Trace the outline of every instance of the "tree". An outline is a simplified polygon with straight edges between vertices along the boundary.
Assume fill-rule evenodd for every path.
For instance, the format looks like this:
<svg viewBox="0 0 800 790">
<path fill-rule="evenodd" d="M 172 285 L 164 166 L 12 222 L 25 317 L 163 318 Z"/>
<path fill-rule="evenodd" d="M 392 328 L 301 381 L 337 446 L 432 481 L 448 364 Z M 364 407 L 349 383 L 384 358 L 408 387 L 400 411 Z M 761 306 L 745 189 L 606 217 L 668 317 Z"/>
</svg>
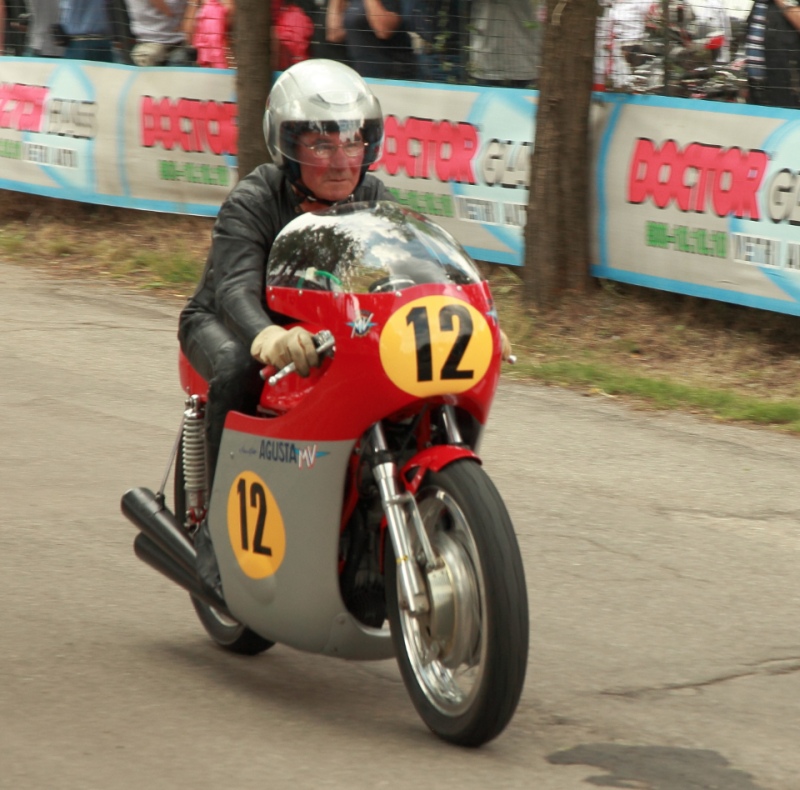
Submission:
<svg viewBox="0 0 800 790">
<path fill-rule="evenodd" d="M 236 85 L 238 109 L 238 175 L 241 180 L 256 167 L 269 159 L 263 134 L 263 118 L 268 94 L 271 87 L 272 67 L 270 32 L 271 18 L 271 3 L 266 0 L 237 0 L 235 23 L 235 51 L 237 63 Z"/>
<path fill-rule="evenodd" d="M 544 309 L 554 307 L 568 291 L 586 292 L 589 286 L 590 226 L 590 163 L 589 118 L 592 88 L 595 33 L 599 8 L 597 0 L 546 0 L 547 20 L 545 27 L 534 150 L 531 161 L 529 202 L 525 232 L 524 293 L 527 302 Z"/>
</svg>

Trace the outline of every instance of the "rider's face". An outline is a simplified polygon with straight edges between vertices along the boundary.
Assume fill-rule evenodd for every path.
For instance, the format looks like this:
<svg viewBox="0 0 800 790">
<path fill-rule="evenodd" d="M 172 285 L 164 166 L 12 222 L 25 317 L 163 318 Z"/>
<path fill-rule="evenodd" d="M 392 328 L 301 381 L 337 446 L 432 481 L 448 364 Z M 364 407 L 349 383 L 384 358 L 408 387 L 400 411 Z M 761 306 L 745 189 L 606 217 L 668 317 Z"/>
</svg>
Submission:
<svg viewBox="0 0 800 790">
<path fill-rule="evenodd" d="M 302 183 L 318 198 L 333 202 L 345 199 L 354 191 L 360 176 L 360 170 L 364 156 L 364 148 L 355 156 L 349 156 L 341 146 L 350 138 L 340 139 L 339 133 L 325 134 L 307 132 L 301 135 L 298 153 Z M 318 157 L 309 146 L 320 146 L 335 146 L 332 156 L 326 159 Z"/>
</svg>

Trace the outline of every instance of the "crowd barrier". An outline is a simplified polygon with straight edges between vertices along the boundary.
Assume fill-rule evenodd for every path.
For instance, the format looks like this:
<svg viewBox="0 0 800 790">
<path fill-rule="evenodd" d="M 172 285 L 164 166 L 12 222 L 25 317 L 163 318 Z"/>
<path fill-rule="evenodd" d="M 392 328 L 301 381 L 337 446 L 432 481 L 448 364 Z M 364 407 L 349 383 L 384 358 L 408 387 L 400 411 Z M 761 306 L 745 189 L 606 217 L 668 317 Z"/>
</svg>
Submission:
<svg viewBox="0 0 800 790">
<path fill-rule="evenodd" d="M 800 314 L 800 111 L 651 96 L 596 94 L 592 106 L 592 180 L 593 276 L 792 314 Z M 0 63 L 0 188 L 124 208 L 213 216 L 236 180 L 237 122 L 234 72 L 174 68 L 154 69 L 35 58 L 1 58 Z M 476 259 L 511 265 L 523 264 L 523 233 L 528 199 L 529 155 L 535 138 L 536 91 L 372 80 L 386 115 L 386 142 L 376 172 L 401 202 L 439 221 Z"/>
</svg>

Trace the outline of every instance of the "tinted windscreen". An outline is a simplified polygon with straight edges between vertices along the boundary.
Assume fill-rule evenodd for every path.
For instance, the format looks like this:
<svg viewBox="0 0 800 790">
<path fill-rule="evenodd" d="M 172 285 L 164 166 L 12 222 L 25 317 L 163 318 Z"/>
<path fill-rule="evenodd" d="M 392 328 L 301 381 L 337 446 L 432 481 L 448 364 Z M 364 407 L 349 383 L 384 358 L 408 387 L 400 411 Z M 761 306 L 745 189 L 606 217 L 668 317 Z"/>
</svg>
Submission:
<svg viewBox="0 0 800 790">
<path fill-rule="evenodd" d="M 334 207 L 324 212 L 303 214 L 287 225 L 276 238 L 269 257 L 266 285 L 297 288 L 309 288 L 359 293 L 401 290 L 418 284 L 433 283 L 466 285 L 479 282 L 482 278 L 471 258 L 451 235 L 421 215 L 394 203 L 381 201 L 369 203 L 355 203 Z"/>
</svg>

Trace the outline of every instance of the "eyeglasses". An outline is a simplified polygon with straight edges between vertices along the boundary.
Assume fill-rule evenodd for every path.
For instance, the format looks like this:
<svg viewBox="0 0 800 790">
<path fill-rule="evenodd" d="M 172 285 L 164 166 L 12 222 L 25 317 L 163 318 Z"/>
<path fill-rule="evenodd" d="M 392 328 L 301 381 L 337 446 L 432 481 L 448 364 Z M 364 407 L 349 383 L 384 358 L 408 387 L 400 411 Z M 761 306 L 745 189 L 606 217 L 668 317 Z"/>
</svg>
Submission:
<svg viewBox="0 0 800 790">
<path fill-rule="evenodd" d="M 335 154 L 337 150 L 341 148 L 347 157 L 355 158 L 362 154 L 367 144 L 363 141 L 349 141 L 338 145 L 330 142 L 319 142 L 312 145 L 301 143 L 304 147 L 310 150 L 315 158 L 323 160 L 330 160 Z"/>
</svg>

